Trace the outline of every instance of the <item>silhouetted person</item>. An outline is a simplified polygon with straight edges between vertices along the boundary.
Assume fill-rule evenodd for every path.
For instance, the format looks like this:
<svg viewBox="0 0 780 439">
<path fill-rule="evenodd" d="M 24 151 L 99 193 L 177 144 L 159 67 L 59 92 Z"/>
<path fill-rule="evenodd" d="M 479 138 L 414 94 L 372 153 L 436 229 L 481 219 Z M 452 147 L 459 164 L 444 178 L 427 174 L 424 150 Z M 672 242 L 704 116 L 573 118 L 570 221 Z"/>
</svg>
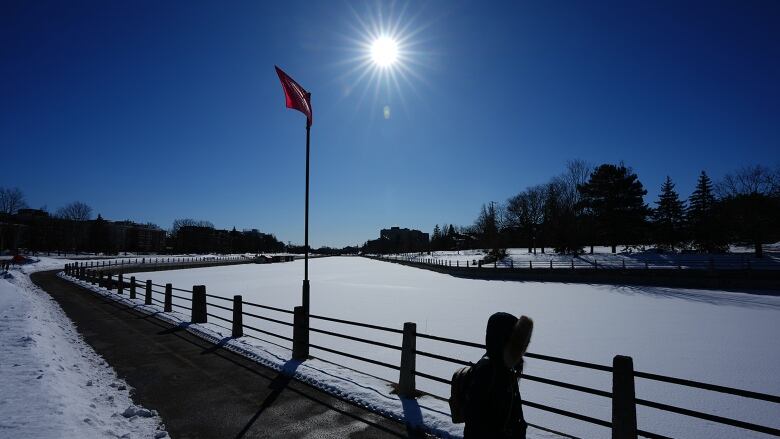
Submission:
<svg viewBox="0 0 780 439">
<path fill-rule="evenodd" d="M 471 380 L 468 388 L 465 407 L 465 422 L 464 439 L 490 438 L 503 439 L 525 438 L 527 426 L 523 414 L 518 382 L 523 362 L 522 357 L 529 343 L 533 327 L 532 320 L 524 316 L 519 319 L 508 313 L 500 312 L 491 316 L 488 322 L 486 332 L 486 344 L 487 352 L 473 368 Z"/>
</svg>

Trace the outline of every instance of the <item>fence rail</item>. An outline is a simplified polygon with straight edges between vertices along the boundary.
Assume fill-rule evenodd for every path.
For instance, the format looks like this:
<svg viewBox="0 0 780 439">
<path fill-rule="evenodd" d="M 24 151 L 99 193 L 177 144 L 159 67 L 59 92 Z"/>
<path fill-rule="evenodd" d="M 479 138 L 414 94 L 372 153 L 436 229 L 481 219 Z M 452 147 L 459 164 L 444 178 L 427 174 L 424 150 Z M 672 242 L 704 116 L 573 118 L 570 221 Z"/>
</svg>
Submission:
<svg viewBox="0 0 780 439">
<path fill-rule="evenodd" d="M 163 268 L 178 268 L 197 267 L 217 265 L 230 265 L 248 263 L 268 263 L 270 259 L 279 262 L 292 260 L 294 256 L 278 256 L 268 257 L 261 255 L 256 256 L 236 255 L 234 256 L 182 256 L 160 257 L 121 257 L 110 259 L 84 261 L 77 263 L 90 269 L 102 271 L 111 271 L 115 270 L 122 271 L 142 269 L 151 270 Z M 159 287 L 163 285 L 154 285 Z"/>
<path fill-rule="evenodd" d="M 482 257 L 446 258 L 438 258 L 434 256 L 414 254 L 401 254 L 399 255 L 371 255 L 367 257 L 388 261 L 404 262 L 422 265 L 437 266 L 471 269 L 486 268 L 507 269 L 554 270 L 579 269 L 612 270 L 628 269 L 635 270 L 644 269 L 649 270 L 668 269 L 691 270 L 730 270 L 780 270 L 780 260 L 769 256 L 759 259 L 742 256 L 726 256 L 710 257 L 705 259 L 680 257 L 668 260 L 642 260 L 625 258 L 615 259 L 610 259 L 585 256 L 567 259 L 549 260 L 523 260 L 519 261 L 509 258 L 499 261 L 483 262 Z"/>
<path fill-rule="evenodd" d="M 189 289 L 174 288 L 170 283 L 165 285 L 153 284 L 150 280 L 124 279 L 121 273 L 115 277 L 85 263 L 65 264 L 65 275 L 124 294 L 127 290 L 131 299 L 136 299 L 139 288 L 143 290 L 145 304 L 162 304 L 165 312 L 171 312 L 173 307 L 190 311 L 192 323 L 208 323 L 208 317 L 229 323 L 231 329 L 234 337 L 244 336 L 270 343 L 257 335 L 271 336 L 292 343 L 293 358 L 302 361 L 308 359 L 310 348 L 382 367 L 399 372 L 398 391 L 401 396 L 414 397 L 418 392 L 415 377 L 449 385 L 450 379 L 416 370 L 416 355 L 450 363 L 459 367 L 472 365 L 472 362 L 416 348 L 416 340 L 421 339 L 485 350 L 484 344 L 417 332 L 415 323 L 405 323 L 402 329 L 311 314 L 301 307 L 290 310 L 243 301 L 240 295 L 230 298 L 206 294 L 205 286 L 196 285 Z M 689 388 L 695 388 L 780 405 L 780 396 L 634 370 L 632 358 L 618 355 L 614 358 L 611 366 L 528 352 L 525 357 L 612 374 L 612 392 L 524 373 L 519 376 L 523 379 L 572 391 L 612 399 L 612 420 L 606 420 L 526 400 L 521 403 L 529 407 L 611 429 L 613 438 L 633 438 L 642 437 L 666 439 L 666 436 L 638 428 L 636 417 L 637 405 L 751 431 L 780 436 L 780 429 L 635 397 L 635 379 L 641 379 L 662 382 Z M 401 352 L 400 366 L 309 342 L 309 332 L 321 334 Z M 328 329 L 310 327 L 309 319 L 403 335 L 401 346 Z M 243 323 L 244 316 L 294 328 L 292 337 Z M 293 314 L 293 322 L 245 311 L 243 305 L 286 314 Z M 231 319 L 208 312 L 208 306 L 234 313 Z M 207 302 L 207 298 L 232 302 L 232 307 Z M 173 297 L 190 302 L 192 307 L 183 306 L 172 302 Z M 173 291 L 189 293 L 190 297 L 174 295 Z M 535 426 L 544 430 L 564 434 L 543 426 Z M 448 399 L 445 395 L 428 394 L 437 398 Z M 165 291 L 154 290 L 151 286 L 163 287 Z"/>
</svg>

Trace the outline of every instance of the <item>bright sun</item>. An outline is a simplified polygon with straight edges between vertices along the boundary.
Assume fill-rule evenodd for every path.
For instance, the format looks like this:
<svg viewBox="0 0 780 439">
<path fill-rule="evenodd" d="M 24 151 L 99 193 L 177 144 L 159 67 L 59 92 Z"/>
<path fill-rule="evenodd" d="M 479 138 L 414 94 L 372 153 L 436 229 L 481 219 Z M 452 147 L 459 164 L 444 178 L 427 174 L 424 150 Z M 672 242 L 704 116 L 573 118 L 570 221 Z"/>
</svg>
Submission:
<svg viewBox="0 0 780 439">
<path fill-rule="evenodd" d="M 394 63 L 397 59 L 398 53 L 398 46 L 395 40 L 388 37 L 380 37 L 373 42 L 371 46 L 371 56 L 375 64 L 381 67 L 388 67 Z"/>
</svg>

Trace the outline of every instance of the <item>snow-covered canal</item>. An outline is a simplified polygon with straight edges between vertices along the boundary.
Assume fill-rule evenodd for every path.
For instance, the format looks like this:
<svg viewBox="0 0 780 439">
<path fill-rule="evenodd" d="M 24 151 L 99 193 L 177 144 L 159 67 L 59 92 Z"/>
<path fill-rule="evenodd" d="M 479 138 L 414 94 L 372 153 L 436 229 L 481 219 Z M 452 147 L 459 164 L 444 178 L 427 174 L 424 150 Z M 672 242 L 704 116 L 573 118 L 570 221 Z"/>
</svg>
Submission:
<svg viewBox="0 0 780 439">
<path fill-rule="evenodd" d="M 496 281 L 463 279 L 420 269 L 354 257 L 335 257 L 310 260 L 311 312 L 315 314 L 399 328 L 407 321 L 416 322 L 419 332 L 483 343 L 485 322 L 492 313 L 500 310 L 535 318 L 535 332 L 529 351 L 608 365 L 615 354 L 631 355 L 638 370 L 780 395 L 780 342 L 780 296 L 651 287 Z M 240 293 L 246 301 L 288 309 L 300 304 L 303 261 L 279 264 L 230 266 L 135 274 L 138 278 L 186 289 L 196 284 L 206 285 L 208 294 L 230 297 Z M 637 380 L 637 397 L 780 428 L 780 408 L 777 404 L 761 403 L 715 393 Z M 639 428 L 674 437 L 716 438 L 765 437 L 759 434 L 639 407 Z M 525 380 L 520 383 L 524 399 L 603 419 L 610 420 L 611 402 L 607 399 Z M 529 358 L 525 373 L 611 391 L 611 375 Z M 526 407 L 526 419 L 534 423 L 584 437 L 609 437 L 607 429 Z M 400 352 L 314 333 L 311 342 L 398 365 Z M 313 320 L 312 326 L 392 343 L 400 346 L 400 335 Z M 398 372 L 313 349 L 313 355 L 396 381 Z M 476 362 L 481 352 L 470 348 L 418 340 L 418 348 Z M 418 370 L 449 379 L 457 365 L 418 357 Z M 290 327 L 245 317 L 245 324 L 291 336 Z M 418 388 L 448 397 L 447 386 L 418 377 Z M 292 316 L 245 306 L 246 311 L 292 322 Z M 210 306 L 209 312 L 230 318 L 230 313 Z M 289 342 L 266 338 L 289 347 Z M 210 297 L 209 302 L 231 306 Z M 176 298 L 174 303 L 187 304 Z"/>
</svg>

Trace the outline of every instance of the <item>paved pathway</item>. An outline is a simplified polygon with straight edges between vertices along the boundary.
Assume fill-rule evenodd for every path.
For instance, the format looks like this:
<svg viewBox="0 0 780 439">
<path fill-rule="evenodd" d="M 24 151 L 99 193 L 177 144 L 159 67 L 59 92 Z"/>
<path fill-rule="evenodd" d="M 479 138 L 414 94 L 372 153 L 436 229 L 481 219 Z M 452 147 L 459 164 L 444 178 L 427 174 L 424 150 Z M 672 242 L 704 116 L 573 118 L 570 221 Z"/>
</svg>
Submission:
<svg viewBox="0 0 780 439">
<path fill-rule="evenodd" d="M 220 348 L 181 329 L 101 297 L 56 276 L 56 271 L 33 273 L 32 280 L 51 295 L 74 322 L 82 336 L 135 390 L 133 399 L 146 408 L 158 410 L 172 438 L 368 438 L 407 437 L 407 432 L 404 426 L 329 395 Z"/>
</svg>

